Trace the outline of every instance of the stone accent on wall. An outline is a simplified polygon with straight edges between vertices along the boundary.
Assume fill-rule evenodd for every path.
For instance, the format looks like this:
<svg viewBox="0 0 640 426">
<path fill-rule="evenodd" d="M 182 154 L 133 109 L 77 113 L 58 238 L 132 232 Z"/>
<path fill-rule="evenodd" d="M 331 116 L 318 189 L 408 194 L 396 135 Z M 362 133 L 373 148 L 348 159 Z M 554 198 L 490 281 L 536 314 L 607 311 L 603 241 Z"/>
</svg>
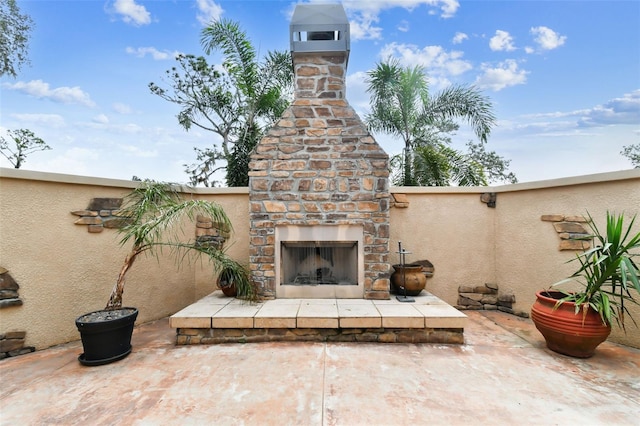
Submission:
<svg viewBox="0 0 640 426">
<path fill-rule="evenodd" d="M 13 331 L 0 334 L 0 359 L 17 356 L 36 351 L 34 346 L 24 346 L 26 334 L 26 331 Z"/>
<path fill-rule="evenodd" d="M 551 222 L 560 239 L 559 250 L 588 250 L 591 246 L 591 236 L 583 224 L 589 222 L 585 217 L 576 215 L 551 214 L 541 215 L 541 220 L 547 222 Z"/>
<path fill-rule="evenodd" d="M 124 219 L 119 216 L 120 208 L 123 202 L 123 198 L 92 198 L 87 208 L 85 209 L 72 211 L 71 214 L 79 217 L 74 223 L 77 225 L 86 225 L 89 233 L 97 233 L 101 232 L 106 228 L 120 228 L 124 223 Z"/>
<path fill-rule="evenodd" d="M 400 208 L 408 208 L 410 203 L 406 195 L 407 194 L 398 193 L 394 193 L 390 195 L 392 195 L 390 208 L 391 207 Z"/>
<path fill-rule="evenodd" d="M 489 192 L 491 193 L 482 193 L 480 197 L 480 201 L 488 205 L 487 206 L 487 207 L 494 208 L 496 207 L 497 199 L 497 193 L 493 192 Z"/>
<path fill-rule="evenodd" d="M 218 249 L 222 249 L 225 241 L 230 237 L 230 230 L 225 228 L 222 224 L 213 222 L 212 219 L 198 214 L 196 222 L 196 240 L 197 244 L 206 245 L 210 245 Z"/>
<path fill-rule="evenodd" d="M 71 211 L 72 214 L 79 217 L 74 223 L 77 225 L 87 225 L 88 232 L 93 233 L 97 233 L 101 232 L 106 228 L 116 229 L 121 227 L 126 224 L 126 218 L 120 217 L 120 210 L 123 200 L 122 198 L 92 198 L 87 209 Z M 221 224 L 213 222 L 211 218 L 198 215 L 196 219 L 195 237 L 198 244 L 211 244 L 217 248 L 221 249 L 224 243 L 230 236 L 230 230 L 224 228 Z"/>
<path fill-rule="evenodd" d="M 263 342 L 284 341 L 341 342 L 411 343 L 464 344 L 464 328 L 440 329 L 426 329 L 362 328 L 295 329 L 279 328 L 255 329 L 227 329 L 219 328 L 213 329 L 205 328 L 201 329 L 183 328 L 178 328 L 176 345 Z"/>
<path fill-rule="evenodd" d="M 0 267 L 0 308 L 15 306 L 19 306 L 23 304 L 22 298 L 21 300 L 18 292 L 19 288 L 19 284 L 15 281 L 6 268 Z"/>
<path fill-rule="evenodd" d="M 24 347 L 26 331 L 10 331 L 0 334 L 0 359 L 20 355 L 35 351 L 34 347 Z M 23 302 L 18 293 L 19 287 L 18 283 L 11 276 L 6 268 L 0 267 L 0 309 L 15 306 L 21 306 Z"/>
<path fill-rule="evenodd" d="M 487 283 L 482 286 L 476 286 L 462 285 L 458 287 L 458 300 L 455 308 L 461 310 L 497 310 L 515 315 L 520 317 L 529 318 L 529 313 L 522 311 L 517 311 L 512 308 L 516 300 L 515 295 L 510 291 L 500 292 L 498 285 L 491 283 Z"/>
</svg>

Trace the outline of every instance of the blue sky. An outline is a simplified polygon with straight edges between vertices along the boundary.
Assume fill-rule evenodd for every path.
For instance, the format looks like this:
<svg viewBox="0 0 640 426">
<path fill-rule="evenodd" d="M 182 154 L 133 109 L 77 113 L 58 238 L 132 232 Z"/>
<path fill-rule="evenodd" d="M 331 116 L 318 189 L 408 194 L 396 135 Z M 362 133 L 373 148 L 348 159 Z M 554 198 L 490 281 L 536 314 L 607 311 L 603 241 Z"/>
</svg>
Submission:
<svg viewBox="0 0 640 426">
<path fill-rule="evenodd" d="M 633 165 L 619 153 L 623 146 L 640 143 L 640 1 L 539 1 L 372 0 L 343 2 L 351 24 L 352 39 L 347 82 L 347 98 L 362 117 L 369 105 L 364 78 L 377 62 L 391 55 L 407 65 L 423 65 L 428 73 L 433 93 L 451 84 L 476 84 L 491 98 L 498 121 L 486 147 L 511 160 L 510 170 L 523 182 L 628 169 Z M 0 81 L 0 136 L 8 129 L 28 128 L 48 143 L 53 150 L 31 154 L 23 169 L 124 179 L 134 176 L 186 183 L 183 164 L 195 161 L 194 146 L 203 148 L 216 143 L 216 135 L 195 129 L 186 132 L 177 124 L 178 107 L 150 93 L 148 83 L 161 83 L 165 71 L 175 65 L 175 53 L 203 54 L 199 35 L 206 22 L 223 17 L 239 22 L 260 52 L 288 49 L 288 25 L 295 1 L 139 0 L 18 0 L 19 7 L 35 21 L 29 53 L 31 65 L 23 67 L 16 78 L 3 77 Z M 387 135 L 375 135 L 388 154 L 398 153 L 402 146 Z M 462 149 L 474 134 L 463 126 L 452 139 L 455 147 Z M 207 59 L 213 64 L 221 61 L 216 53 Z M 12 167 L 2 156 L 0 166 Z"/>
</svg>

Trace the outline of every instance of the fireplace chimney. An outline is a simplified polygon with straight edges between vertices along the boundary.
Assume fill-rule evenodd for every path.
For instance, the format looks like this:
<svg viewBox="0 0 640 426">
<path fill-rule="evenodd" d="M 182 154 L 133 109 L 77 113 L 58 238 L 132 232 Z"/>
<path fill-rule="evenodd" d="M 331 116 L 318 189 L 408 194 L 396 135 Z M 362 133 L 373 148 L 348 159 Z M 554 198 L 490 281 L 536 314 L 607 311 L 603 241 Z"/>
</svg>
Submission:
<svg viewBox="0 0 640 426">
<path fill-rule="evenodd" d="M 336 4 L 327 5 L 308 4 L 296 6 L 290 25 L 290 44 L 295 76 L 295 98 L 345 99 L 345 86 L 344 81 L 348 61 L 350 45 L 349 23 L 342 5 Z"/>
<path fill-rule="evenodd" d="M 264 297 L 389 299 L 389 222 L 388 155 L 381 149 L 345 98 L 345 80 L 350 48 L 349 23 L 341 4 L 326 5 L 306 4 L 296 6 L 291 22 L 289 34 L 295 78 L 294 100 L 279 120 L 260 141 L 251 155 L 249 178 L 250 222 L 250 266 L 252 279 Z"/>
<path fill-rule="evenodd" d="M 348 55 L 350 48 L 349 24 L 343 7 L 337 4 L 329 5 L 306 4 L 296 6 L 290 25 L 290 35 L 291 53 L 295 54 L 305 52 L 344 52 Z"/>
</svg>

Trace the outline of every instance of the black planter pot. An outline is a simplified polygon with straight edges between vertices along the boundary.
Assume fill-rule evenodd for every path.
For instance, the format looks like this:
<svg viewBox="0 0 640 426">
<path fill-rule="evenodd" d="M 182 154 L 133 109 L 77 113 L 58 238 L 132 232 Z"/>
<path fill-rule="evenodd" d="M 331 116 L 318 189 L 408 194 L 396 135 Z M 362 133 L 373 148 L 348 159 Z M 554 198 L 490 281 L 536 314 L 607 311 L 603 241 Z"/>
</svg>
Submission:
<svg viewBox="0 0 640 426">
<path fill-rule="evenodd" d="M 107 364 L 125 358 L 131 351 L 131 340 L 134 324 L 138 314 L 138 309 L 125 307 L 120 309 L 96 311 L 83 315 L 76 319 L 76 326 L 81 335 L 84 352 L 78 358 L 80 363 L 87 366 L 94 366 Z"/>
</svg>

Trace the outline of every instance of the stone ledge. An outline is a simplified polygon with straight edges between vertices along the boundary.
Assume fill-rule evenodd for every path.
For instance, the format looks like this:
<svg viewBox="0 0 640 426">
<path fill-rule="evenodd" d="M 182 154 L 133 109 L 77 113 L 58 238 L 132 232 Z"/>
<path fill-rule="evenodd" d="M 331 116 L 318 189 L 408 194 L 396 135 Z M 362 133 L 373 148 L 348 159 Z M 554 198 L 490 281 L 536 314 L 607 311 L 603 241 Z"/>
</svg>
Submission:
<svg viewBox="0 0 640 426">
<path fill-rule="evenodd" d="M 460 328 L 442 329 L 428 328 L 416 329 L 394 328 L 352 328 L 308 329 L 301 328 L 291 329 L 257 329 L 253 328 L 247 329 L 232 328 L 228 329 L 179 329 L 177 331 L 176 345 L 182 345 L 272 342 L 278 341 L 289 342 L 298 341 L 315 342 L 366 342 L 389 343 L 423 343 L 464 344 L 464 329 Z"/>
<path fill-rule="evenodd" d="M 408 208 L 410 204 L 410 203 L 406 194 L 402 193 L 392 193 L 391 196 L 392 198 L 391 207 L 400 208 Z"/>
<path fill-rule="evenodd" d="M 20 306 L 24 305 L 22 299 L 18 298 L 10 298 L 8 299 L 1 299 L 0 302 L 0 308 L 2 308 L 14 306 Z"/>
</svg>

